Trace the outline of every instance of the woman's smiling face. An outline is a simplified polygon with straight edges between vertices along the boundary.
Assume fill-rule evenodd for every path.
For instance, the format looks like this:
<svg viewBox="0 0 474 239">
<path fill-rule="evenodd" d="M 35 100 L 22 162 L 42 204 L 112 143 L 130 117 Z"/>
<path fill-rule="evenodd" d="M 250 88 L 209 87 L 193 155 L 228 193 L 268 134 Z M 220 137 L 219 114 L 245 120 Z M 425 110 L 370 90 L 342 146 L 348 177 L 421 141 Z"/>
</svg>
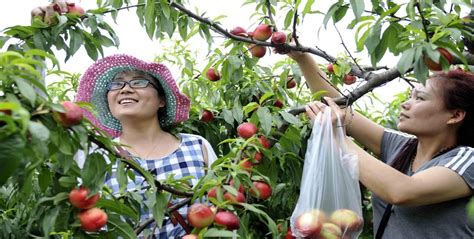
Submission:
<svg viewBox="0 0 474 239">
<path fill-rule="evenodd" d="M 129 82 L 132 80 L 145 79 L 151 82 L 145 88 L 132 88 L 129 84 L 125 84 L 122 89 L 110 90 L 107 95 L 108 104 L 112 115 L 120 121 L 122 121 L 128 118 L 147 118 L 151 117 L 156 118 L 158 109 L 165 106 L 166 103 L 163 97 L 158 95 L 158 90 L 151 84 L 156 84 L 156 82 L 150 75 L 135 71 L 125 71 L 116 75 L 113 81 L 122 81 Z"/>
</svg>

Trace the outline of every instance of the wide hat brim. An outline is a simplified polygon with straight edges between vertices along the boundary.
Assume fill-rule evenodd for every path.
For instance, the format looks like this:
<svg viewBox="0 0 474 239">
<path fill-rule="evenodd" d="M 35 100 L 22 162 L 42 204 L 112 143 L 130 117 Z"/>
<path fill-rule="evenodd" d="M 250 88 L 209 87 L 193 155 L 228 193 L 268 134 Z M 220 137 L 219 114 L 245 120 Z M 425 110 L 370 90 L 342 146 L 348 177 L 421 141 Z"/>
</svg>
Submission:
<svg viewBox="0 0 474 239">
<path fill-rule="evenodd" d="M 116 54 L 101 59 L 97 61 L 86 70 L 81 79 L 75 101 L 82 102 L 88 102 L 95 106 L 96 114 L 85 110 L 85 115 L 93 123 L 112 136 L 116 137 L 120 136 L 122 129 L 121 122 L 112 115 L 108 106 L 107 98 L 108 86 L 116 74 L 124 71 L 135 70 L 147 73 L 156 79 L 163 89 L 165 94 L 166 102 L 165 112 L 159 116 L 159 121 L 162 128 L 166 129 L 180 122 L 187 120 L 189 116 L 190 101 L 187 96 L 181 93 L 177 85 L 168 68 L 164 65 L 160 63 L 150 62 L 146 62 L 132 56 L 123 54 Z"/>
</svg>

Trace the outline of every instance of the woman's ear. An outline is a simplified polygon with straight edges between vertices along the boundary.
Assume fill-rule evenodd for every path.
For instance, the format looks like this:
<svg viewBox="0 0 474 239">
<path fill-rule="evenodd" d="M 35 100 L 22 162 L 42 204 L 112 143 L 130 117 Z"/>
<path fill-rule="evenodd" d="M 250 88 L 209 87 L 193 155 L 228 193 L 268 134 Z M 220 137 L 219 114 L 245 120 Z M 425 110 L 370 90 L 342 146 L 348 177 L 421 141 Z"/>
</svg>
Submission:
<svg viewBox="0 0 474 239">
<path fill-rule="evenodd" d="M 159 109 L 167 107 L 166 106 L 166 98 L 160 95 L 158 96 L 159 98 Z"/>
<path fill-rule="evenodd" d="M 466 112 L 465 110 L 456 109 L 451 111 L 452 114 L 450 119 L 449 119 L 447 123 L 450 124 L 455 124 L 461 122 L 463 120 L 464 120 Z"/>
</svg>

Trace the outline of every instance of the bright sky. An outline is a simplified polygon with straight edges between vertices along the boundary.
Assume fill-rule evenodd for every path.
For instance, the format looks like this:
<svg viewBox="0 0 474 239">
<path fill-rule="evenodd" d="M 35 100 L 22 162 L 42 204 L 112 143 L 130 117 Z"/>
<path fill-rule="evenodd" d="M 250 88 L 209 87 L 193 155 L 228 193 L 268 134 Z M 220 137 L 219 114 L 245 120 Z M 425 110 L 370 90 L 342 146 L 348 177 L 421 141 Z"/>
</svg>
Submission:
<svg viewBox="0 0 474 239">
<path fill-rule="evenodd" d="M 160 52 L 160 45 L 158 41 L 154 41 L 149 39 L 145 31 L 139 24 L 135 14 L 135 10 L 131 10 L 130 12 L 124 11 L 119 12 L 118 23 L 116 26 L 112 20 L 107 21 L 114 28 L 120 39 L 121 44 L 119 49 L 113 48 L 105 48 L 105 55 L 109 55 L 115 53 L 126 53 L 134 55 L 145 60 L 149 60 L 153 59 L 156 53 Z M 250 15 L 256 11 L 249 6 L 241 7 L 243 1 L 227 0 L 201 0 L 198 7 L 201 14 L 205 12 L 208 17 L 213 18 L 224 14 L 228 17 L 220 20 L 225 28 L 230 29 L 236 26 L 241 26 L 250 30 L 254 28 L 257 23 L 252 22 Z M 304 45 L 313 47 L 317 46 L 332 55 L 336 56 L 344 51 L 341 41 L 333 26 L 328 26 L 328 30 L 320 29 L 323 16 L 314 16 L 306 17 L 303 24 L 299 27 L 300 42 Z M 0 29 L 15 25 L 29 25 L 30 21 L 30 12 L 35 6 L 46 5 L 50 2 L 46 0 L 18 0 L 16 1 L 9 1 L 0 8 Z M 90 60 L 82 47 L 69 61 L 60 65 L 63 71 L 82 73 L 94 61 Z M 349 49 L 355 49 L 354 42 L 354 35 L 345 29 L 345 24 L 338 24 L 338 27 L 344 36 L 344 40 Z M 270 64 L 275 61 L 287 57 L 280 55 L 268 55 L 261 59 L 263 64 Z M 79 1 L 75 1 L 86 10 L 96 8 L 95 1 L 90 0 L 86 1 Z M 326 12 L 330 4 L 326 1 L 316 1 L 315 8 L 317 5 L 319 11 Z M 393 87 L 385 87 L 378 90 L 383 96 L 393 95 Z M 366 53 L 355 54 L 355 56 L 362 59 L 364 64 L 368 65 L 368 57 Z M 197 50 L 207 51 L 207 45 L 202 44 L 192 44 L 197 46 Z M 397 81 L 390 84 L 399 88 L 405 88 L 406 85 Z M 383 61 L 390 62 L 387 66 L 391 67 L 396 61 L 392 56 L 389 60 L 388 58 Z M 281 13 L 279 18 L 274 19 L 278 22 L 282 22 L 285 14 Z M 64 58 L 64 54 L 60 53 L 56 55 L 61 62 Z M 175 77 L 179 76 L 179 72 L 172 72 Z M 188 9 L 195 11 L 195 6 L 188 7 Z M 324 62 L 323 59 L 316 57 L 320 62 Z M 279 29 L 283 28 L 279 25 Z"/>
</svg>

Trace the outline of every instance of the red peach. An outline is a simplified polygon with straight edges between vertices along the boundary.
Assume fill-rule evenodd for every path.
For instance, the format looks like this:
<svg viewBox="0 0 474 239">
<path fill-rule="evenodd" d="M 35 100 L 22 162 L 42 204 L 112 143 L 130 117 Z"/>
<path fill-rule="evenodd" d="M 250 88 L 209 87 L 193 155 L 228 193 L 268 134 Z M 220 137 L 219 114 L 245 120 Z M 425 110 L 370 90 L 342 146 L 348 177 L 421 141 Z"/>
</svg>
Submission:
<svg viewBox="0 0 474 239">
<path fill-rule="evenodd" d="M 271 37 L 272 33 L 272 29 L 269 25 L 265 24 L 260 24 L 262 25 L 257 26 L 253 33 L 253 38 L 257 40 L 264 41 L 265 41 Z"/>
<path fill-rule="evenodd" d="M 82 211 L 79 215 L 79 221 L 80 219 L 81 227 L 86 231 L 91 231 L 91 232 L 100 230 L 107 222 L 107 214 L 102 210 L 98 208 L 92 208 Z"/>
<path fill-rule="evenodd" d="M 204 204 L 199 203 L 191 205 L 188 209 L 188 213 L 187 216 L 188 221 L 193 227 L 198 228 L 203 228 L 208 226 L 212 224 L 214 220 L 214 214 L 210 208 L 210 207 Z"/>
</svg>

